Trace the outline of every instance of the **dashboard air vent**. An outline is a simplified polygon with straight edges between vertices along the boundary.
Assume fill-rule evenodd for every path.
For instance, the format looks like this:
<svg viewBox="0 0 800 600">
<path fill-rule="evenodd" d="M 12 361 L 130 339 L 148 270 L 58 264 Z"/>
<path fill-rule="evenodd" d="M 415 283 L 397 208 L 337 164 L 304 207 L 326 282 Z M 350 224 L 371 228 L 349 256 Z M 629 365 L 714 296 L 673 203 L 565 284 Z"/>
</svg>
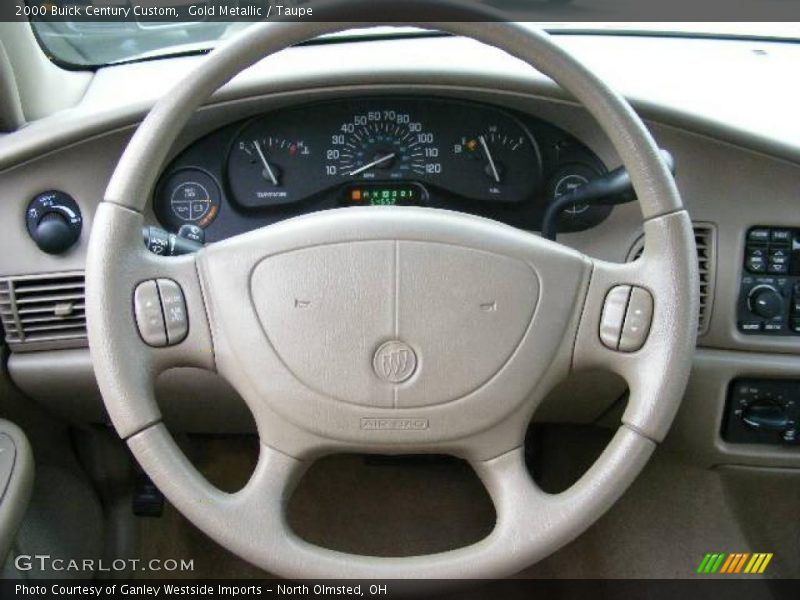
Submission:
<svg viewBox="0 0 800 600">
<path fill-rule="evenodd" d="M 84 274 L 67 273 L 4 278 L 0 279 L 0 316 L 5 332 L 5 340 L 13 351 L 23 351 L 82 347 L 87 345 L 84 293 Z"/>
<path fill-rule="evenodd" d="M 698 328 L 698 335 L 703 336 L 707 331 L 709 326 L 714 295 L 716 256 L 716 229 L 712 224 L 704 223 L 694 223 L 693 226 L 698 256 L 699 285 L 700 297 Z M 644 248 L 644 238 L 640 237 L 633 245 L 628 255 L 628 261 L 634 260 L 640 257 Z"/>
</svg>

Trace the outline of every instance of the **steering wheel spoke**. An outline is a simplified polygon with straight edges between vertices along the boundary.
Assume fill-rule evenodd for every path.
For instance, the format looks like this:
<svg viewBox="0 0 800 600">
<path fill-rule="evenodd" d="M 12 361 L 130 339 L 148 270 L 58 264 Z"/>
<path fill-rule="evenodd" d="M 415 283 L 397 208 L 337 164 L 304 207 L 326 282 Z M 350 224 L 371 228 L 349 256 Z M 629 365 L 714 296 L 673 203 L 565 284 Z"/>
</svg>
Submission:
<svg viewBox="0 0 800 600">
<path fill-rule="evenodd" d="M 123 438 L 161 419 L 153 394 L 153 386 L 159 374 L 170 368 L 188 366 L 214 370 L 214 355 L 204 302 L 194 256 L 162 257 L 149 253 L 142 242 L 142 214 L 110 203 L 103 203 L 96 213 L 91 245 L 115 248 L 113 253 L 90 251 L 90 258 L 105 255 L 105 261 L 88 260 L 86 293 L 89 304 L 104 308 L 88 312 L 88 323 L 93 359 L 96 363 L 111 355 L 115 356 L 112 371 L 98 370 L 96 374 L 102 392 L 122 394 L 126 400 L 122 406 L 108 406 L 111 419 Z M 118 385 L 125 380 L 135 381 L 135 386 L 124 391 Z"/>
<path fill-rule="evenodd" d="M 689 364 L 685 357 L 693 352 L 698 310 L 697 265 L 692 252 L 679 252 L 684 248 L 694 248 L 694 239 L 690 220 L 685 210 L 648 220 L 645 224 L 645 251 L 639 260 L 623 264 L 593 260 L 592 275 L 575 344 L 573 370 L 592 368 L 608 369 L 622 376 L 629 385 L 630 395 L 623 422 L 658 442 L 663 438 L 678 406 L 683 387 L 671 383 L 687 380 Z M 680 263 L 674 258 L 681 255 Z"/>
<path fill-rule="evenodd" d="M 655 448 L 655 443 L 623 424 L 617 431 L 614 437 L 595 462 L 571 487 L 559 493 L 552 494 L 544 492 L 532 479 L 526 466 L 523 449 L 519 449 L 488 461 L 473 463 L 473 467 L 481 478 L 492 498 L 497 514 L 496 526 L 491 536 L 514 548 L 536 548 L 535 553 L 517 557 L 517 570 L 545 557 L 576 537 L 609 508 L 622 494 L 647 462 Z"/>
</svg>

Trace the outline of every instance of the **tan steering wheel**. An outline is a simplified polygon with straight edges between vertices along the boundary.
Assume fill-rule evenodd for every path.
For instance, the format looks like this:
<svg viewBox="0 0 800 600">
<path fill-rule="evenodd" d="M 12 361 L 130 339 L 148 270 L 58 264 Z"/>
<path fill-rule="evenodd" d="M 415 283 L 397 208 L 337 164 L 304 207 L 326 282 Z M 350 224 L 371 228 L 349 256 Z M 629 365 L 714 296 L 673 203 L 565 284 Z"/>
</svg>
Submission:
<svg viewBox="0 0 800 600">
<path fill-rule="evenodd" d="M 310 38 L 364 23 L 261 23 L 210 54 L 204 64 L 155 105 L 126 148 L 94 220 L 86 276 L 89 340 L 98 382 L 115 427 L 144 469 L 176 508 L 217 542 L 263 569 L 286 577 L 478 578 L 509 575 L 545 557 L 580 534 L 615 502 L 641 470 L 670 425 L 684 391 L 694 346 L 698 305 L 695 246 L 690 220 L 651 136 L 627 103 L 545 35 L 514 24 L 468 22 L 473 15 L 465 8 L 465 22 L 411 24 L 467 36 L 516 56 L 554 79 L 584 105 L 606 132 L 630 173 L 643 214 L 646 243 L 642 259 L 628 264 L 608 264 L 528 233 L 488 220 L 434 209 L 389 207 L 339 209 L 300 217 L 216 243 L 191 256 L 164 258 L 148 253 L 142 243 L 143 210 L 170 148 L 193 111 L 224 83 L 259 59 Z M 344 451 L 380 453 L 447 453 L 469 460 L 494 501 L 498 521 L 490 535 L 471 546 L 424 556 L 382 558 L 347 554 L 308 544 L 289 529 L 284 511 L 291 490 L 310 462 L 323 454 Z M 182 365 L 215 370 L 235 387 L 254 414 L 261 441 L 260 459 L 249 483 L 239 493 L 222 493 L 202 477 L 180 451 L 162 422 L 152 389 L 158 373 Z M 631 397 L 616 435 L 593 466 L 569 490 L 553 495 L 542 492 L 528 475 L 523 458 L 524 435 L 531 416 L 546 393 L 572 371 L 589 367 L 609 369 L 627 379 Z M 155 290 L 166 305 L 168 345 L 148 346 L 139 333 Z M 357 12 L 365 0 L 347 0 L 341 6 Z"/>
</svg>

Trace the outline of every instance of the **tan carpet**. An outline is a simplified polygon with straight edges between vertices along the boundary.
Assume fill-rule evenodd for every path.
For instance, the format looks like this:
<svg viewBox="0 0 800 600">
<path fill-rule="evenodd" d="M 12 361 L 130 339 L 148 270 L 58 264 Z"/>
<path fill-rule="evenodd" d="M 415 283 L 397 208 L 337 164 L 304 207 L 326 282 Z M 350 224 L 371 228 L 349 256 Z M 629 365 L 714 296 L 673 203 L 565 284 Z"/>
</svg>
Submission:
<svg viewBox="0 0 800 600">
<path fill-rule="evenodd" d="M 310 541 L 332 548 L 359 553 L 390 556 L 434 551 L 474 541 L 489 532 L 495 516 L 488 498 L 471 470 L 461 463 L 374 463 L 357 456 L 328 457 L 312 467 L 294 495 L 288 517 L 296 531 Z M 691 577 L 706 551 L 780 551 L 772 548 L 753 548 L 736 521 L 742 517 L 741 499 L 734 497 L 718 471 L 699 469 L 660 449 L 640 477 L 618 503 L 586 533 L 543 562 L 521 573 L 520 577 L 639 578 Z M 141 558 L 164 556 L 195 559 L 196 574 L 208 577 L 261 577 L 266 575 L 217 546 L 168 506 L 163 519 L 140 519 Z M 562 489 L 581 472 L 607 440 L 608 433 L 595 427 L 550 427 L 541 439 L 542 467 L 538 477 L 548 490 Z M 194 439 L 190 444 L 196 465 L 223 489 L 234 490 L 244 484 L 255 463 L 257 444 L 254 438 Z M 794 561 L 796 547 L 777 559 L 766 575 L 800 576 L 800 565 Z M 795 535 L 793 528 L 783 543 Z"/>
</svg>

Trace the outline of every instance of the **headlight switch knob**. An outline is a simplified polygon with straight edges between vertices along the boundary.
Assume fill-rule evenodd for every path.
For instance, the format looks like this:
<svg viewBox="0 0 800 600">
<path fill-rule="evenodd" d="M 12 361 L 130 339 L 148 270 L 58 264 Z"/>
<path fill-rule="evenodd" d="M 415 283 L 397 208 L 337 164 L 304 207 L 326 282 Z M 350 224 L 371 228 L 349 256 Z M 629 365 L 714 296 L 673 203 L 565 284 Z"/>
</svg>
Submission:
<svg viewBox="0 0 800 600">
<path fill-rule="evenodd" d="M 56 191 L 50 191 L 38 195 L 30 202 L 26 211 L 26 225 L 29 235 L 40 249 L 49 254 L 62 254 L 72 247 L 80 238 L 82 230 L 82 215 L 79 207 L 73 198 L 64 192 Z"/>
</svg>

